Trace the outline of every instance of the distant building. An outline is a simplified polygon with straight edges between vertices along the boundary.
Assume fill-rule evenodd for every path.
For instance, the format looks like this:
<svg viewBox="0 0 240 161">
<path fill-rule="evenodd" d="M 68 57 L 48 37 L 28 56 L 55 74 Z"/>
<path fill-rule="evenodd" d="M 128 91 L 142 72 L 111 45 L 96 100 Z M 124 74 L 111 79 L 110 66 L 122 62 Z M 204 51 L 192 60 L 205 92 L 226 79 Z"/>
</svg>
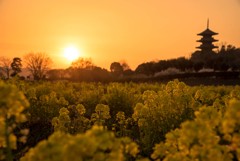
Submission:
<svg viewBox="0 0 240 161">
<path fill-rule="evenodd" d="M 214 48 L 219 48 L 212 43 L 219 41 L 215 39 L 211 36 L 218 35 L 218 33 L 214 32 L 209 29 L 209 19 L 207 22 L 207 29 L 202 32 L 196 35 L 201 36 L 203 37 L 199 40 L 196 41 L 201 43 L 201 45 L 195 48 L 201 49 L 201 52 L 204 53 L 208 53 L 212 52 Z"/>
</svg>

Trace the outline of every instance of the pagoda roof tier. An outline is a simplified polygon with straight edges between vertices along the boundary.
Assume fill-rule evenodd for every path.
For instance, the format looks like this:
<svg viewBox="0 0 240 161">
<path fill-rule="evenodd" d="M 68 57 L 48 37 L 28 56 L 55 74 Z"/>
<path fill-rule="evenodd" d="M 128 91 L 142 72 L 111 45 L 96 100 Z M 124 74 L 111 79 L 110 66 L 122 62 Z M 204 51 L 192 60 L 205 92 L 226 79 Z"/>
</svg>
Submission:
<svg viewBox="0 0 240 161">
<path fill-rule="evenodd" d="M 203 44 L 198 47 L 195 48 L 204 49 L 210 49 L 217 48 L 219 47 L 212 45 L 214 44 Z"/>
<path fill-rule="evenodd" d="M 217 35 L 219 33 L 216 33 L 207 28 L 207 29 L 202 32 L 196 35 L 204 36 L 209 35 Z"/>
<path fill-rule="evenodd" d="M 199 42 L 214 42 L 219 41 L 211 37 L 203 37 L 199 40 L 196 41 Z"/>
</svg>

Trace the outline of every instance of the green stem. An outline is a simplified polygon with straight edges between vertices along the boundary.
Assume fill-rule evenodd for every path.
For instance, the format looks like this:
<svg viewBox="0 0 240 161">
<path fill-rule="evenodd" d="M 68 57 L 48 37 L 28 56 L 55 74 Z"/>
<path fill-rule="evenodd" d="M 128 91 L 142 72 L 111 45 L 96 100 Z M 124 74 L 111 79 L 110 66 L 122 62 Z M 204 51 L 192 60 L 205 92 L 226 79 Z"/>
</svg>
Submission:
<svg viewBox="0 0 240 161">
<path fill-rule="evenodd" d="M 11 152 L 9 137 L 10 135 L 8 129 L 8 120 L 6 116 L 5 119 L 6 120 L 5 123 L 5 134 L 6 148 L 6 161 L 13 161 L 12 150 Z"/>
</svg>

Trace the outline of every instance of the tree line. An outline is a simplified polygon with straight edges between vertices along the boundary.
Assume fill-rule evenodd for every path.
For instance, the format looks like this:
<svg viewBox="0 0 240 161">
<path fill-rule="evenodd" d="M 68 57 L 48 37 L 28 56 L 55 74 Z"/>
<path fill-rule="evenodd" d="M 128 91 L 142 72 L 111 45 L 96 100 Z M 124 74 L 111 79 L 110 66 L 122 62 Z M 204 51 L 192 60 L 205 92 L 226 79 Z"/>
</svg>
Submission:
<svg viewBox="0 0 240 161">
<path fill-rule="evenodd" d="M 202 53 L 201 51 L 196 51 L 192 53 L 190 58 L 181 57 L 173 59 L 147 62 L 138 65 L 136 69 L 132 70 L 126 62 L 114 62 L 110 64 L 110 72 L 106 69 L 94 65 L 90 58 L 84 58 L 80 57 L 71 64 L 69 68 L 63 69 L 51 69 L 52 61 L 48 55 L 44 53 L 30 53 L 24 56 L 25 67 L 30 73 L 31 79 L 36 80 L 48 79 L 51 80 L 59 80 L 84 81 L 96 81 L 107 82 L 117 80 L 123 78 L 131 78 L 139 76 L 156 76 L 159 74 L 172 74 L 180 72 L 184 73 L 199 72 L 202 70 L 207 69 L 213 71 L 240 71 L 240 49 L 232 45 L 222 45 L 217 52 Z M 19 76 L 21 72 L 23 67 L 22 63 L 22 59 L 18 57 L 13 58 L 13 60 L 5 57 L 0 57 L 0 77 L 7 79 L 11 77 Z M 26 78 L 21 77 L 22 79 Z"/>
<path fill-rule="evenodd" d="M 44 53 L 30 53 L 24 56 L 25 67 L 31 74 L 34 80 L 40 80 L 46 78 L 46 74 L 50 69 L 52 61 L 48 55 Z M 6 57 L 0 57 L 0 77 L 2 77 L 4 79 L 10 79 L 8 78 L 17 76 L 20 77 L 19 75 L 22 71 L 23 66 L 22 61 L 22 59 L 18 57 L 14 57 L 13 60 L 10 59 Z M 26 79 L 24 78 L 22 77 L 22 79 Z"/>
<path fill-rule="evenodd" d="M 136 68 L 135 72 L 147 75 L 152 76 L 157 73 L 165 71 L 171 68 L 173 68 L 180 72 L 198 72 L 203 69 L 209 69 L 213 71 L 239 71 L 240 69 L 240 48 L 236 48 L 235 46 L 231 45 L 222 45 L 219 51 L 215 52 L 214 51 L 207 53 L 203 53 L 200 51 L 196 51 L 192 53 L 190 58 L 188 59 L 184 57 L 177 58 L 175 59 L 165 60 L 161 60 L 157 62 L 149 62 L 141 64 Z"/>
</svg>

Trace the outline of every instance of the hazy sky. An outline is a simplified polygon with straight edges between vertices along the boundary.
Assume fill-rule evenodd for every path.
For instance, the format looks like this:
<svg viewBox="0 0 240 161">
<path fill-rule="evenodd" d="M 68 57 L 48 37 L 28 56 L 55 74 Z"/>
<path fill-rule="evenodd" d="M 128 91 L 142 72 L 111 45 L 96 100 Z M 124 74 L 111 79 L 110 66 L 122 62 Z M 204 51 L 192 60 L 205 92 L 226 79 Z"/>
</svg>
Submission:
<svg viewBox="0 0 240 161">
<path fill-rule="evenodd" d="M 149 61 L 156 60 L 175 58 L 182 56 L 189 57 L 199 44 L 195 41 L 200 38 L 196 34 L 206 29 L 207 19 L 210 18 L 210 29 L 220 34 L 214 37 L 220 41 L 216 44 L 228 43 L 240 47 L 240 0 L 0 0 L 0 56 L 15 57 L 21 57 L 27 53 L 32 52 L 45 52 L 54 60 L 54 67 L 60 68 L 69 66 L 70 62 L 65 60 L 63 54 L 64 48 L 71 44 L 77 47 L 81 52 L 83 57 L 91 57 L 95 65 L 109 69 L 111 62 L 125 60 L 133 70 L 138 64 Z"/>
</svg>

